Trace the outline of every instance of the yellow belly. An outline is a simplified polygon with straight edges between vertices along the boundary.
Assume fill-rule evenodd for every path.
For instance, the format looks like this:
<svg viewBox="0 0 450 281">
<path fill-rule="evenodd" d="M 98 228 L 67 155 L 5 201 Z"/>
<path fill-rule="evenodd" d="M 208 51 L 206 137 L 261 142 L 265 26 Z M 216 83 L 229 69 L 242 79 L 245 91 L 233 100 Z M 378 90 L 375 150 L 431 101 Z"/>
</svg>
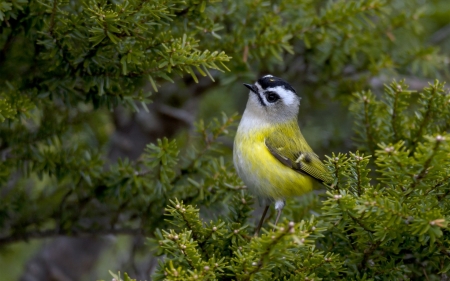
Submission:
<svg viewBox="0 0 450 281">
<path fill-rule="evenodd" d="M 258 196 L 276 199 L 281 199 L 292 196 L 298 196 L 311 191 L 314 183 L 312 178 L 306 175 L 301 174 L 284 165 L 275 158 L 268 150 L 264 142 L 264 134 L 255 134 L 253 131 L 246 134 L 239 133 L 235 136 L 234 153 L 234 161 L 238 174 L 251 191 Z"/>
</svg>

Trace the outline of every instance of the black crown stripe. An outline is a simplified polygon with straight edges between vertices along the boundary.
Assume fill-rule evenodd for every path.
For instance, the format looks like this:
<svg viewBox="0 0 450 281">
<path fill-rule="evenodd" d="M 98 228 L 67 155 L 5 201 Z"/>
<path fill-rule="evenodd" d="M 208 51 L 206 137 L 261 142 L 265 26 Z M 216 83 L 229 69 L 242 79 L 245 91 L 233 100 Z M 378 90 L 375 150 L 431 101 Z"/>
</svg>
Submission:
<svg viewBox="0 0 450 281">
<path fill-rule="evenodd" d="M 268 76 L 270 77 L 263 77 L 258 80 L 258 82 L 262 88 L 263 89 L 265 89 L 280 86 L 295 93 L 296 93 L 295 89 L 287 82 L 284 80 L 280 78 L 272 76 Z"/>
</svg>

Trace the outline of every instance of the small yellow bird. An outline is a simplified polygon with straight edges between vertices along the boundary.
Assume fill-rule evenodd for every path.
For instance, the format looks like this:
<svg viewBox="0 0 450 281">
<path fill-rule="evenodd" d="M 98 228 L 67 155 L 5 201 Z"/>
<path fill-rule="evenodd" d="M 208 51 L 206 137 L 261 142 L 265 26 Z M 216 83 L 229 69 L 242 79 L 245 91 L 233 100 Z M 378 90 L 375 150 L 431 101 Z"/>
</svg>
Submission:
<svg viewBox="0 0 450 281">
<path fill-rule="evenodd" d="M 255 236 L 259 233 L 270 204 L 274 201 L 277 214 L 275 225 L 278 221 L 285 203 L 285 198 L 302 195 L 312 190 L 315 181 L 323 183 L 331 183 L 332 179 L 329 172 L 310 147 L 302 135 L 297 122 L 300 100 L 292 86 L 282 79 L 271 75 L 266 75 L 259 79 L 254 85 L 244 84 L 250 90 L 248 102 L 238 128 L 234 143 L 233 158 L 237 173 L 250 190 L 257 196 L 261 203 L 266 206 L 256 230 Z"/>
</svg>

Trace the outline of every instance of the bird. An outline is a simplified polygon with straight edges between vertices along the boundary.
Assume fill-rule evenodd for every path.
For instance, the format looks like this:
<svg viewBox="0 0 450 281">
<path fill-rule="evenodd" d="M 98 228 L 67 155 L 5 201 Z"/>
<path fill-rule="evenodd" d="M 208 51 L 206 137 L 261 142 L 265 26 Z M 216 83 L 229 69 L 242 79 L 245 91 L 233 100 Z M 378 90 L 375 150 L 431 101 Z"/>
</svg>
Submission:
<svg viewBox="0 0 450 281">
<path fill-rule="evenodd" d="M 317 182 L 324 184 L 328 184 L 332 182 L 331 174 L 319 158 L 313 151 L 303 136 L 297 122 L 301 98 L 297 96 L 295 89 L 287 81 L 269 74 L 262 77 L 253 84 L 243 84 L 250 90 L 248 100 L 234 139 L 233 154 L 233 161 L 237 173 L 247 187 L 259 200 L 260 204 L 266 205 L 254 236 L 258 236 L 270 205 L 274 202 L 274 207 L 277 212 L 275 227 L 279 220 L 287 198 L 303 195 L 311 191 Z"/>
</svg>

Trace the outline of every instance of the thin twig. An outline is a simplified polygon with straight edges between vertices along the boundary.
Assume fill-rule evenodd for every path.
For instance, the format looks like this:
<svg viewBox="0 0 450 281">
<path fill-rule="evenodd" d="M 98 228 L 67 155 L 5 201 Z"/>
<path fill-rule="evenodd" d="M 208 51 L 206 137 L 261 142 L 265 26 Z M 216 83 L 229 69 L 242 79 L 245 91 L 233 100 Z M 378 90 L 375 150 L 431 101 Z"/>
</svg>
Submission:
<svg viewBox="0 0 450 281">
<path fill-rule="evenodd" d="M 436 153 L 439 147 L 440 143 L 439 141 L 436 141 L 435 145 L 430 156 L 425 162 L 421 170 L 417 176 L 415 176 L 415 178 L 414 182 L 410 185 L 409 190 L 414 189 L 425 176 L 427 174 L 429 167 L 430 169 L 430 164 Z"/>
<path fill-rule="evenodd" d="M 366 135 L 368 142 L 369 148 L 372 155 L 376 154 L 375 153 L 374 143 L 375 143 L 371 130 L 371 123 L 369 119 L 368 110 L 369 112 L 368 106 L 368 102 L 369 104 L 368 98 L 364 99 L 364 113 L 365 123 L 364 123 L 366 130 Z"/>
<path fill-rule="evenodd" d="M 401 89 L 400 91 L 394 90 L 395 94 L 394 102 L 393 107 L 391 118 L 391 124 L 394 136 L 393 144 L 394 142 L 395 144 L 398 140 L 398 132 L 396 127 L 397 109 L 398 99 L 401 92 Z"/>
<path fill-rule="evenodd" d="M 249 272 L 244 280 L 247 281 L 251 279 L 252 275 L 256 273 L 257 271 L 263 267 L 265 258 L 269 255 L 272 249 L 277 243 L 279 241 L 283 238 L 288 234 L 290 233 L 290 231 L 293 227 L 294 226 L 289 226 L 280 236 L 276 237 L 273 241 L 261 255 L 261 256 L 258 262 L 257 261 L 257 266 L 250 272 Z"/>
<path fill-rule="evenodd" d="M 428 101 L 427 105 L 427 109 L 424 116 L 422 121 L 420 124 L 415 137 L 413 138 L 412 139 L 411 148 L 412 146 L 411 154 L 415 151 L 416 145 L 416 144 L 422 135 L 423 134 L 423 130 L 426 126 L 432 115 L 433 111 L 431 98 Z M 434 97 L 436 89 L 433 86 L 431 97 L 433 97 Z"/>
<path fill-rule="evenodd" d="M 359 219 L 355 217 L 349 212 L 347 212 L 347 213 L 353 221 L 363 228 L 366 231 L 372 234 L 375 233 L 375 230 L 373 230 L 363 224 Z"/>
</svg>

